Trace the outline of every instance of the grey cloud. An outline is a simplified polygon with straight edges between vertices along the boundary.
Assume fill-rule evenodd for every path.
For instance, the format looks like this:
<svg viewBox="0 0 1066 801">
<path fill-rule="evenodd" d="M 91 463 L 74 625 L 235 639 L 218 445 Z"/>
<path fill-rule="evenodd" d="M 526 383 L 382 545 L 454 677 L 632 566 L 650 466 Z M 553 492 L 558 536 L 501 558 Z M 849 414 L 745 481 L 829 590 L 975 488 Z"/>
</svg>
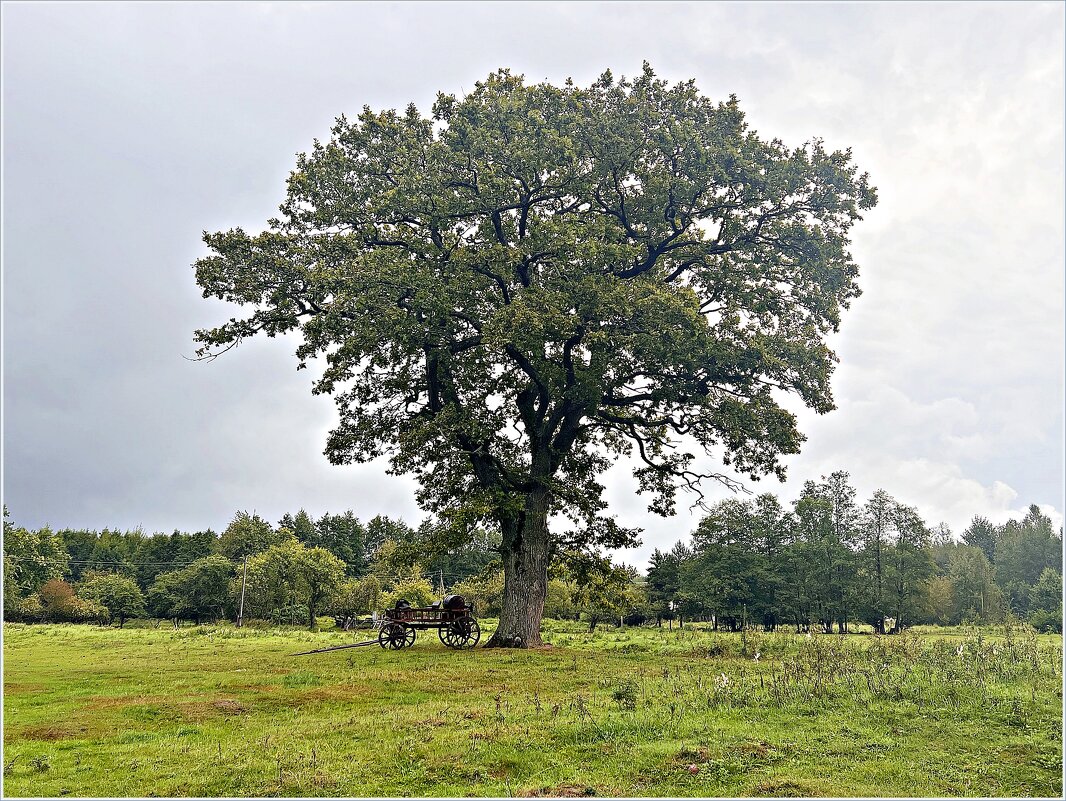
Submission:
<svg viewBox="0 0 1066 801">
<path fill-rule="evenodd" d="M 508 66 L 532 79 L 589 81 L 605 69 L 633 75 L 646 57 L 668 79 L 694 79 L 712 97 L 736 92 L 758 132 L 796 144 L 819 134 L 833 147 L 850 146 L 881 190 L 882 202 L 855 231 L 863 291 L 835 340 L 842 362 L 835 383 L 839 412 L 802 417 L 809 440 L 784 487 L 767 480 L 752 487 L 793 497 L 801 480 L 832 469 L 849 469 L 863 492 L 882 486 L 917 503 L 928 519 L 957 521 L 966 511 L 1013 514 L 1032 500 L 1062 510 L 1063 218 L 1063 11 L 1060 5 L 923 4 L 365 4 L 11 4 L 4 6 L 4 498 L 16 520 L 28 525 L 143 526 L 150 530 L 223 526 L 235 508 L 254 507 L 272 519 L 301 505 L 316 513 L 341 509 L 419 517 L 410 479 L 384 476 L 384 464 L 331 468 L 320 453 L 335 413 L 328 399 L 310 397 L 308 374 L 296 372 L 288 339 L 251 343 L 211 364 L 187 363 L 193 329 L 223 320 L 231 310 L 198 297 L 189 264 L 201 253 L 200 232 L 240 225 L 255 229 L 277 210 L 294 154 L 327 135 L 334 116 L 372 107 L 429 106 L 438 90 L 461 93 L 496 67 Z M 637 562 L 689 532 L 697 519 L 686 511 L 666 522 L 647 514 L 623 462 L 612 473 L 609 496 L 626 524 L 646 526 L 645 546 L 622 557 Z"/>
</svg>

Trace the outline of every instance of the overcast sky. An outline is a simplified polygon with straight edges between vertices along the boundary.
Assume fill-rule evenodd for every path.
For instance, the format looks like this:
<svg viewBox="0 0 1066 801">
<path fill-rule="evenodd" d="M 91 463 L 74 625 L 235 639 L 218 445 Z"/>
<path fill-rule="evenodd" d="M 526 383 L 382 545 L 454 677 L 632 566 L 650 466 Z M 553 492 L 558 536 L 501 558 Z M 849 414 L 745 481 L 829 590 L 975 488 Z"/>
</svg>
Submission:
<svg viewBox="0 0 1066 801">
<path fill-rule="evenodd" d="M 193 329 L 216 324 L 234 313 L 222 303 L 200 298 L 190 264 L 205 252 L 200 233 L 240 225 L 256 230 L 275 212 L 296 154 L 327 135 L 335 115 L 414 103 L 427 111 L 438 90 L 460 94 L 491 71 L 506 66 L 532 80 L 590 82 L 605 69 L 632 76 L 645 58 L 667 80 L 692 78 L 714 100 L 735 93 L 757 132 L 796 145 L 820 135 L 830 147 L 850 147 L 879 190 L 880 203 L 854 231 L 862 292 L 833 342 L 841 361 L 833 383 L 839 409 L 825 416 L 801 413 L 806 448 L 788 461 L 790 480 L 752 485 L 792 502 L 803 480 L 847 469 L 863 500 L 880 487 L 959 533 L 976 513 L 1002 522 L 1039 503 L 1061 524 L 1063 507 L 1064 221 L 1064 8 L 1063 4 L 610 4 L 5 4 L 3 8 L 3 496 L 14 520 L 25 526 L 220 530 L 238 509 L 255 509 L 271 521 L 302 507 L 314 515 L 351 508 L 364 519 L 379 513 L 420 520 L 410 479 L 386 476 L 384 464 L 332 468 L 321 453 L 336 414 L 330 398 L 311 397 L 309 372 L 296 372 L 292 340 L 251 341 L 210 364 L 191 362 Z M 683 501 L 671 521 L 648 514 L 624 463 L 611 472 L 609 497 L 624 524 L 645 526 L 644 546 L 619 555 L 634 564 L 687 534 L 698 520 Z"/>
</svg>

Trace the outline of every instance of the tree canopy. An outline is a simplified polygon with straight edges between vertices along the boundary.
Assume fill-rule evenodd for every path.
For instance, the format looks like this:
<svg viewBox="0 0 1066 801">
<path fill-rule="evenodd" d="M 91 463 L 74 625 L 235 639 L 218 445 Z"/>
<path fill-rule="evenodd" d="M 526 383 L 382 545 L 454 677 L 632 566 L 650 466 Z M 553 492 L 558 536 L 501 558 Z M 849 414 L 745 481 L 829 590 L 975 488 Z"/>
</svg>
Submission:
<svg viewBox="0 0 1066 801">
<path fill-rule="evenodd" d="M 819 413 L 834 408 L 829 383 L 835 357 L 824 340 L 859 289 L 848 245 L 850 228 L 877 195 L 845 151 L 828 151 L 818 139 L 792 149 L 749 130 L 735 97 L 715 104 L 690 81 L 669 85 L 646 67 L 637 78 L 617 80 L 608 72 L 587 88 L 526 83 L 505 69 L 492 74 L 463 99 L 440 93 L 429 118 L 412 105 L 405 112 L 364 110 L 355 121 L 339 117 L 329 139 L 298 158 L 279 217 L 258 235 L 236 229 L 204 235 L 212 254 L 196 262 L 196 278 L 205 295 L 252 308 L 248 315 L 196 333 L 201 357 L 210 358 L 252 336 L 300 331 L 299 365 L 325 357 L 314 391 L 334 395 L 341 418 L 327 439 L 326 454 L 337 465 L 389 456 L 393 470 L 419 478 L 421 504 L 463 528 L 484 520 L 499 526 L 506 582 L 500 628 L 490 644 L 538 643 L 548 564 L 553 549 L 629 545 L 635 536 L 605 515 L 600 476 L 617 456 L 633 454 L 643 465 L 635 472 L 654 512 L 671 513 L 676 490 L 710 477 L 735 485 L 726 473 L 699 471 L 692 462 L 701 449 L 750 477 L 783 472 L 779 456 L 797 452 L 802 439 L 794 416 L 779 404 L 779 393 L 794 393 Z M 557 512 L 573 519 L 573 531 L 548 533 L 547 518 Z"/>
</svg>

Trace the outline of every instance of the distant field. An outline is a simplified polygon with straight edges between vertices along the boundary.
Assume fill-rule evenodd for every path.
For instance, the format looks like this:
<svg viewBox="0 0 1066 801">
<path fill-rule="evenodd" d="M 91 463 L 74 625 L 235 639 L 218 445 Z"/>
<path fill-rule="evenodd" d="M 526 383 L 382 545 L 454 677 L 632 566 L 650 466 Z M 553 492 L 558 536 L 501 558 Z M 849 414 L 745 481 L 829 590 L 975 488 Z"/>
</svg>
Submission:
<svg viewBox="0 0 1066 801">
<path fill-rule="evenodd" d="M 610 629 L 586 635 L 582 626 L 549 622 L 547 638 L 556 647 L 538 651 L 448 651 L 427 631 L 410 650 L 388 653 L 376 647 L 296 658 L 292 652 L 354 640 L 352 634 L 206 627 L 113 629 L 76 626 L 4 624 L 4 794 L 8 796 L 528 796 L 561 795 L 638 796 L 1062 796 L 1061 637 L 931 629 L 898 637 L 716 634 L 700 630 Z"/>
</svg>

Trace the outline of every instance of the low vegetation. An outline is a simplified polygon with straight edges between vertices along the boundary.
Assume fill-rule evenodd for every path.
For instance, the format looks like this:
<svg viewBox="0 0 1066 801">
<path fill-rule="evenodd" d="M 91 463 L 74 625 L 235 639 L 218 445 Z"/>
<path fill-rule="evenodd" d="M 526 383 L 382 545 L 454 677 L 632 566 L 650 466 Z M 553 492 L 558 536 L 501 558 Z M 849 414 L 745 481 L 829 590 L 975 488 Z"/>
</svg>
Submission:
<svg viewBox="0 0 1066 801">
<path fill-rule="evenodd" d="M 4 625 L 4 789 L 7 796 L 464 796 L 940 796 L 1062 796 L 1062 641 L 1059 635 L 1036 635 L 1030 627 L 915 628 L 898 636 L 712 632 L 701 626 L 600 629 L 591 634 L 585 624 L 547 621 L 545 635 L 551 649 L 448 651 L 427 631 L 411 649 L 390 653 L 374 647 L 294 658 L 292 653 L 363 637 L 361 633 L 216 625 L 179 628 L 128 623 L 123 630 L 85 625 Z"/>
</svg>

